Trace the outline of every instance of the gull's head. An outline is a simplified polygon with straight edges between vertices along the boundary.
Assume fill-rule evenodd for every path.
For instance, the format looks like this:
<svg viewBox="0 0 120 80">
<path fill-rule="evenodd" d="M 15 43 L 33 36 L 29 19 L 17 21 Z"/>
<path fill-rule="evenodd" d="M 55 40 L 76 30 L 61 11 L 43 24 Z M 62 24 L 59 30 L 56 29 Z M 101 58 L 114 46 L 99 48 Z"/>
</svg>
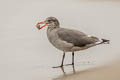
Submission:
<svg viewBox="0 0 120 80">
<path fill-rule="evenodd" d="M 36 26 L 38 29 L 42 29 L 43 27 L 47 26 L 51 28 L 54 28 L 59 27 L 59 21 L 54 17 L 49 17 L 47 18 L 46 19 L 46 20 L 42 22 L 38 22 Z M 40 28 L 41 23 L 42 25 Z"/>
</svg>

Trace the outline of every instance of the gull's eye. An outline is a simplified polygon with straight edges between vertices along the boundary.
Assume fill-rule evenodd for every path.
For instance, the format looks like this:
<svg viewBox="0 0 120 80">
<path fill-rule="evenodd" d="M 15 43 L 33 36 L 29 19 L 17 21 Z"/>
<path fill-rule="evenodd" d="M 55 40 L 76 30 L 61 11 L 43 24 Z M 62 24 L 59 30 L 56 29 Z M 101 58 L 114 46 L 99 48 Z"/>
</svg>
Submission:
<svg viewBox="0 0 120 80">
<path fill-rule="evenodd" d="M 53 20 L 48 20 L 48 22 L 51 22 Z"/>
</svg>

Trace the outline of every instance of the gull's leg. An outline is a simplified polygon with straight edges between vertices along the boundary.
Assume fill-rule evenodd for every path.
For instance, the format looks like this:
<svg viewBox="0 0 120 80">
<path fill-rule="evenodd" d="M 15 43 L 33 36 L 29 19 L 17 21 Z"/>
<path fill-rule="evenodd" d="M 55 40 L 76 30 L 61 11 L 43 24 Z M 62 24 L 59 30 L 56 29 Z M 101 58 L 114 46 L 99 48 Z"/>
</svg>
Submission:
<svg viewBox="0 0 120 80">
<path fill-rule="evenodd" d="M 63 56 L 61 66 L 62 67 L 64 62 L 65 54 L 65 53 L 64 51 Z"/>
<path fill-rule="evenodd" d="M 65 52 L 63 52 L 63 56 L 61 65 L 56 67 L 52 67 L 55 68 L 63 67 L 63 65 L 65 56 Z"/>
<path fill-rule="evenodd" d="M 72 52 L 72 65 L 74 65 L 74 52 Z"/>
</svg>

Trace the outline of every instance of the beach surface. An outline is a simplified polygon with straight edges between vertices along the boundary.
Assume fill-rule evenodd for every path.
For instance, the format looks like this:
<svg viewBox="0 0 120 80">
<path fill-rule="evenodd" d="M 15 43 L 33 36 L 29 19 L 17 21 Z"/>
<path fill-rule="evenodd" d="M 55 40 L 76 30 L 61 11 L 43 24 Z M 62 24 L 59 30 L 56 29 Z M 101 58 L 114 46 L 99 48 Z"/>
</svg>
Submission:
<svg viewBox="0 0 120 80">
<path fill-rule="evenodd" d="M 0 19 L 1 23 L 0 24 L 0 80 L 120 80 L 120 75 L 119 77 L 120 71 L 120 64 L 119 60 L 117 60 L 120 56 L 120 36 L 119 38 L 120 30 L 120 1 L 116 0 L 80 0 L 3 0 L 0 4 L 0 8 L 1 12 Z M 62 55 L 63 52 L 58 50 L 51 45 L 48 40 L 47 37 L 46 33 L 47 27 L 41 30 L 39 30 L 35 27 L 36 23 L 40 21 L 44 21 L 48 16 L 52 16 L 57 18 L 60 22 L 60 26 L 65 28 L 69 28 L 79 30 L 88 34 L 102 38 L 108 39 L 110 40 L 110 44 L 105 44 L 99 45 L 83 51 L 75 52 L 75 66 L 65 66 L 63 69 L 61 68 L 54 69 L 53 66 L 59 66 L 61 62 Z M 67 53 L 66 56 L 64 65 L 65 64 L 71 63 L 71 53 Z"/>
<path fill-rule="evenodd" d="M 76 71 L 78 72 L 73 71 L 72 73 L 66 74 L 63 75 L 58 77 L 55 79 L 53 80 L 82 80 L 80 79 L 85 80 L 120 80 L 120 74 L 119 76 L 120 72 L 120 60 L 118 61 L 117 61 L 113 63 L 99 67 L 95 68 L 88 69 L 81 71 Z"/>
</svg>

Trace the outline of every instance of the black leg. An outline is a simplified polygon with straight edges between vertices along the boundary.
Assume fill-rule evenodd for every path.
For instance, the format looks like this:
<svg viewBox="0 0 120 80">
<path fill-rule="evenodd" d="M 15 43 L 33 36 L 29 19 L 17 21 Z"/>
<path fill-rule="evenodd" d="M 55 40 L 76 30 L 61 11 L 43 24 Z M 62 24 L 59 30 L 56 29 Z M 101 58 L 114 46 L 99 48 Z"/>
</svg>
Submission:
<svg viewBox="0 0 120 80">
<path fill-rule="evenodd" d="M 65 54 L 65 53 L 64 51 L 63 56 L 61 66 L 62 67 L 64 62 Z"/>
<path fill-rule="evenodd" d="M 72 52 L 72 65 L 74 65 L 74 52 Z"/>
<path fill-rule="evenodd" d="M 69 64 L 63 65 L 65 56 L 65 51 L 63 54 L 62 62 L 60 66 L 54 67 L 52 68 L 57 68 L 70 65 L 74 65 L 74 52 L 72 52 L 72 64 Z"/>
<path fill-rule="evenodd" d="M 65 51 L 63 54 L 62 62 L 60 66 L 54 67 L 52 68 L 56 68 L 63 67 L 64 60 L 65 56 Z"/>
</svg>

